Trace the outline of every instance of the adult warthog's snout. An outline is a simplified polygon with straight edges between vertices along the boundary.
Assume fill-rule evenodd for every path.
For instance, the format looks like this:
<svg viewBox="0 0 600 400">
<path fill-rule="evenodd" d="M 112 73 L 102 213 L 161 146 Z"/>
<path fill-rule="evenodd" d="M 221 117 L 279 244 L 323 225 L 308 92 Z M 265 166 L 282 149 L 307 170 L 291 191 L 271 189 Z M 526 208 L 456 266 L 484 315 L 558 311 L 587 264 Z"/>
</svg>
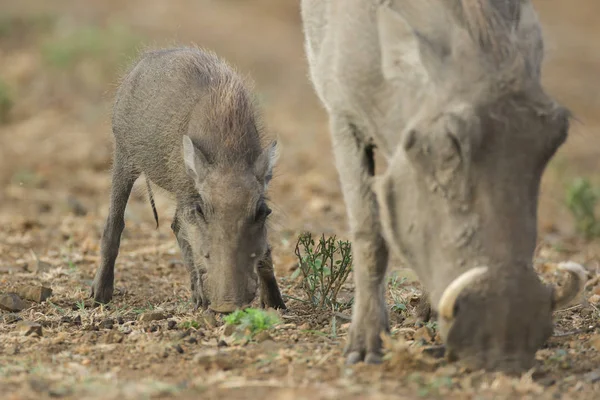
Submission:
<svg viewBox="0 0 600 400">
<path fill-rule="evenodd" d="M 446 344 L 447 357 L 451 360 L 457 360 L 469 368 L 501 371 L 510 374 L 518 374 L 532 367 L 535 359 L 535 354 L 552 333 L 552 311 L 568 305 L 581 294 L 587 279 L 587 273 L 583 267 L 575 263 L 570 262 L 558 264 L 558 270 L 569 273 L 569 280 L 562 293 L 541 283 L 532 268 L 523 269 L 519 275 L 508 276 L 486 267 L 479 267 L 468 270 L 459 276 L 445 289 L 438 303 L 440 333 Z M 513 290 L 507 290 L 502 283 L 511 280 Z"/>
</svg>

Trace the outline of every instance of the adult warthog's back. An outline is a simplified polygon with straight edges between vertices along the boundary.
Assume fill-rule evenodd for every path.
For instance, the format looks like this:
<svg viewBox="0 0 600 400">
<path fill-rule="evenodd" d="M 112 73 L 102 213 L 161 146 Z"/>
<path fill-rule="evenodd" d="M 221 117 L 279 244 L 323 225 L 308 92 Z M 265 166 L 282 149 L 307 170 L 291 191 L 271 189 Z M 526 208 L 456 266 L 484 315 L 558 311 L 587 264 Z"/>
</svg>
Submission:
<svg viewBox="0 0 600 400">
<path fill-rule="evenodd" d="M 333 145 L 351 228 L 356 269 L 356 299 L 347 349 L 348 363 L 381 361 L 381 331 L 389 330 L 384 295 L 384 280 L 389 250 L 397 254 L 417 272 L 439 317 L 440 329 L 449 353 L 476 367 L 518 372 L 532 364 L 535 353 L 552 332 L 551 311 L 572 301 L 581 291 L 587 275 L 581 266 L 570 264 L 560 266 L 573 278 L 567 290 L 560 295 L 540 282 L 531 265 L 537 232 L 537 202 L 541 177 L 546 165 L 568 135 L 569 112 L 550 98 L 539 83 L 543 49 L 541 29 L 529 0 L 325 0 L 303 0 L 302 7 L 307 56 L 315 89 L 329 113 Z M 381 150 L 388 164 L 384 175 L 374 178 L 374 148 Z"/>
</svg>

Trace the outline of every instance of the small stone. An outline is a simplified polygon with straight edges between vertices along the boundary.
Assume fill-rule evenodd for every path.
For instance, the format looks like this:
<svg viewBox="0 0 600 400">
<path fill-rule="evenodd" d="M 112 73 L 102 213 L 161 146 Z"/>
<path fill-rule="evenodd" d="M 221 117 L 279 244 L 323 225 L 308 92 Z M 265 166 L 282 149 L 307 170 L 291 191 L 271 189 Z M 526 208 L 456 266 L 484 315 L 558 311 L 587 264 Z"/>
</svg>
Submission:
<svg viewBox="0 0 600 400">
<path fill-rule="evenodd" d="M 277 326 L 276 329 L 281 330 L 293 330 L 297 329 L 297 325 L 293 323 L 285 323 L 287 324 L 282 324 Z"/>
<path fill-rule="evenodd" d="M 156 311 L 152 311 L 150 312 L 144 313 L 139 317 L 139 321 L 142 322 L 146 322 L 162 320 L 167 318 L 167 317 L 164 312 Z"/>
<path fill-rule="evenodd" d="M 223 370 L 227 370 L 233 368 L 233 363 L 227 354 L 219 351 L 211 349 L 197 353 L 194 357 L 192 361 L 203 366 L 207 369 L 212 367 Z"/>
<path fill-rule="evenodd" d="M 593 347 L 598 351 L 600 351 L 600 334 L 594 334 L 589 340 L 589 344 Z"/>
<path fill-rule="evenodd" d="M 36 253 L 32 250 L 31 249 L 31 254 L 34 260 L 34 265 L 32 269 L 32 272 L 34 272 L 38 274 L 41 273 L 48 272 L 52 267 L 53 266 L 48 263 L 40 260 Z"/>
<path fill-rule="evenodd" d="M 13 293 L 9 293 L 0 295 L 0 309 L 3 309 L 7 311 L 14 312 L 22 311 L 24 309 L 28 306 L 17 294 Z"/>
<path fill-rule="evenodd" d="M 17 266 L 19 265 L 0 266 L 0 274 L 13 274 L 17 273 L 22 272 L 26 269 L 27 265 L 28 264 L 24 264 L 24 267 L 23 265 Z"/>
<path fill-rule="evenodd" d="M 585 374 L 584 377 L 585 380 L 590 383 L 595 383 L 600 381 L 600 369 L 596 369 L 598 370 L 595 370 Z"/>
<path fill-rule="evenodd" d="M 21 321 L 17 323 L 16 328 L 23 336 L 31 336 L 29 335 L 38 336 L 42 336 L 42 326 L 39 324 L 34 322 L 26 321 Z"/>
<path fill-rule="evenodd" d="M 52 265 L 46 262 L 39 260 L 37 260 L 35 264 L 34 271 L 32 271 L 39 274 L 40 273 L 48 272 L 52 267 Z"/>
<path fill-rule="evenodd" d="M 437 375 L 448 376 L 454 376 L 460 373 L 459 368 L 459 367 L 453 364 L 452 364 L 439 368 L 436 372 Z"/>
<path fill-rule="evenodd" d="M 79 216 L 83 216 L 87 215 L 87 210 L 80 201 L 76 198 L 70 195 L 67 199 L 67 203 L 74 215 Z"/>
<path fill-rule="evenodd" d="M 63 386 L 57 386 L 59 387 L 54 387 L 50 389 L 49 388 L 48 394 L 53 398 L 61 398 L 69 396 L 72 392 L 73 389 L 71 387 Z"/>
<path fill-rule="evenodd" d="M 301 331 L 310 330 L 311 328 L 311 326 L 309 322 L 307 322 L 303 324 L 298 327 L 299 330 Z"/>
<path fill-rule="evenodd" d="M 187 342 L 191 344 L 197 344 L 198 342 L 198 341 L 195 337 L 191 337 L 187 339 Z"/>
<path fill-rule="evenodd" d="M 589 297 L 591 298 L 588 299 L 589 303 L 596 305 L 600 304 L 600 295 L 596 294 L 593 295 Z"/>
<path fill-rule="evenodd" d="M 204 321 L 206 325 L 211 326 L 209 327 L 214 328 L 217 326 L 217 322 L 215 317 L 213 313 L 211 312 L 207 312 L 209 313 L 205 313 L 204 317 Z"/>
<path fill-rule="evenodd" d="M 556 379 L 550 376 L 551 377 L 545 377 L 538 380 L 536 382 L 542 386 L 547 387 L 549 387 L 555 384 L 556 380 Z"/>
<path fill-rule="evenodd" d="M 3 316 L 3 322 L 8 325 L 9 324 L 15 323 L 22 320 L 22 318 L 16 314 L 11 313 Z"/>
<path fill-rule="evenodd" d="M 49 320 L 43 320 L 39 322 L 42 326 L 44 328 L 53 327 L 54 323 L 53 321 Z"/>
<path fill-rule="evenodd" d="M 47 213 L 51 211 L 52 210 L 52 206 L 50 203 L 44 202 L 39 205 L 39 209 L 38 207 L 40 213 Z"/>
<path fill-rule="evenodd" d="M 121 332 L 117 330 L 111 330 L 108 334 L 104 335 L 101 339 L 101 342 L 107 344 L 115 344 L 122 343 L 124 339 L 125 335 Z"/>
<path fill-rule="evenodd" d="M 426 343 L 432 343 L 434 339 L 434 334 L 432 330 L 428 327 L 427 326 L 423 326 L 415 331 L 414 336 L 414 340 L 416 341 L 420 341 Z"/>
<path fill-rule="evenodd" d="M 593 315 L 595 311 L 594 308 L 590 307 L 583 307 L 579 312 L 582 317 L 589 317 Z"/>
<path fill-rule="evenodd" d="M 175 329 L 177 324 L 175 320 L 168 320 L 167 324 L 167 328 L 170 330 L 171 330 Z"/>
<path fill-rule="evenodd" d="M 109 329 L 109 330 L 113 329 L 114 323 L 113 319 L 109 319 L 111 318 L 103 320 L 99 325 L 99 328 L 104 329 Z"/>
<path fill-rule="evenodd" d="M 224 334 L 225 336 L 229 336 L 233 334 L 236 330 L 236 326 L 234 325 L 226 325 L 224 330 Z"/>
<path fill-rule="evenodd" d="M 49 386 L 48 382 L 46 382 L 46 381 L 36 377 L 33 377 L 28 380 L 28 383 L 31 389 L 36 392 L 44 392 L 48 390 Z"/>
<path fill-rule="evenodd" d="M 58 333 L 53 337 L 51 339 L 51 343 L 54 345 L 60 345 L 68 342 L 72 337 L 69 333 L 63 331 Z"/>
<path fill-rule="evenodd" d="M 254 336 L 254 340 L 259 343 L 260 343 L 267 340 L 273 340 L 269 333 L 266 331 L 261 331 Z"/>
<path fill-rule="evenodd" d="M 279 344 L 272 340 L 268 339 L 269 340 L 265 340 L 257 345 L 261 352 L 264 353 L 271 353 L 276 351 L 280 348 Z"/>
<path fill-rule="evenodd" d="M 172 269 L 178 266 L 182 266 L 183 264 L 182 260 L 176 259 L 172 259 L 168 261 L 168 267 Z"/>
<path fill-rule="evenodd" d="M 179 334 L 179 339 L 183 339 L 191 334 L 192 331 L 191 328 Z"/>
<path fill-rule="evenodd" d="M 52 289 L 47 287 L 41 286 L 23 286 L 18 289 L 17 292 L 20 296 L 22 298 L 33 301 L 37 303 L 43 302 L 47 299 L 52 295 Z"/>
</svg>

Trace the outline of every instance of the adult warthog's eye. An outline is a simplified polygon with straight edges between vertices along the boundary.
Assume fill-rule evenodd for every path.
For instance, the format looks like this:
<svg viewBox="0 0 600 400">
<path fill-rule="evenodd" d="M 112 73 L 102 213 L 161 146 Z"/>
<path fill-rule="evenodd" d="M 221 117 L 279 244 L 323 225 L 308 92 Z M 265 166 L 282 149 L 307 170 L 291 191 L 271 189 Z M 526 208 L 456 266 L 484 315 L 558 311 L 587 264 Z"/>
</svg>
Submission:
<svg viewBox="0 0 600 400">
<path fill-rule="evenodd" d="M 200 216 L 203 219 L 205 219 L 205 216 L 202 208 L 201 205 L 197 204 L 195 207 L 194 212 L 195 210 L 196 215 Z"/>
<path fill-rule="evenodd" d="M 272 212 L 272 211 L 265 203 L 261 203 L 258 208 L 256 214 L 255 219 L 257 222 L 263 220 L 265 220 Z"/>
</svg>

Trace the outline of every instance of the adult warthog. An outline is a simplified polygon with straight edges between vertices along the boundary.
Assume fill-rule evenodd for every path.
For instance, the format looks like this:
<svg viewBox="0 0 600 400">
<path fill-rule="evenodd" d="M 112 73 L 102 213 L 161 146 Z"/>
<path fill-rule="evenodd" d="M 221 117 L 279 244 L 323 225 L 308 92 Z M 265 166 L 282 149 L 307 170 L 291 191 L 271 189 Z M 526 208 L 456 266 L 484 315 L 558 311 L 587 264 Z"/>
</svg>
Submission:
<svg viewBox="0 0 600 400">
<path fill-rule="evenodd" d="M 531 266 L 536 241 L 537 209 L 540 180 L 546 165 L 568 136 L 569 112 L 546 95 L 539 80 L 544 46 L 536 14 L 528 0 L 302 0 L 302 12 L 311 77 L 317 93 L 329 113 L 334 152 L 352 233 L 355 265 L 356 298 L 346 354 L 348 363 L 381 361 L 381 332 L 389 330 L 384 294 L 384 281 L 389 252 L 394 252 L 416 271 L 439 318 L 439 326 L 449 354 L 472 367 L 518 372 L 532 365 L 535 353 L 552 333 L 552 311 L 572 301 L 581 291 L 587 277 L 584 269 L 575 264 L 560 265 L 572 278 L 562 293 L 542 283 Z M 374 148 L 378 148 L 387 160 L 387 171 L 375 179 Z"/>
</svg>

